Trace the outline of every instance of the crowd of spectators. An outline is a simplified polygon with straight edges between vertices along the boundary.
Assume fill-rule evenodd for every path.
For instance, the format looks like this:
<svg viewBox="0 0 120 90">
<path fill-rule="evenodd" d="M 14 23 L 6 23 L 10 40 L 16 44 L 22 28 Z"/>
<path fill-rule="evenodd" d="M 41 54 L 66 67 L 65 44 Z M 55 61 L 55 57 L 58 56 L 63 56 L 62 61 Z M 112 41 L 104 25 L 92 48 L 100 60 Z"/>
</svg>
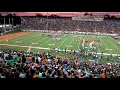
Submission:
<svg viewBox="0 0 120 90">
<path fill-rule="evenodd" d="M 77 58 L 75 54 L 74 53 L 72 58 L 51 55 L 48 51 L 48 53 L 32 52 L 22 52 L 16 51 L 4 50 L 0 52 L 0 78 L 120 78 L 120 65 L 118 64 L 111 63 L 107 64 L 100 64 L 96 62 L 94 62 L 82 61 Z"/>
<path fill-rule="evenodd" d="M 93 31 L 104 33 L 120 33 L 120 21 L 118 20 L 104 20 L 99 22 L 97 21 L 84 21 L 72 20 L 72 18 L 49 18 L 45 17 L 47 18 L 43 17 L 45 18 L 39 17 L 22 17 L 21 20 L 21 27 L 22 29 L 35 30 L 58 30 L 71 31 L 75 31 L 79 29 L 79 31 L 84 32 L 95 32 Z"/>
</svg>

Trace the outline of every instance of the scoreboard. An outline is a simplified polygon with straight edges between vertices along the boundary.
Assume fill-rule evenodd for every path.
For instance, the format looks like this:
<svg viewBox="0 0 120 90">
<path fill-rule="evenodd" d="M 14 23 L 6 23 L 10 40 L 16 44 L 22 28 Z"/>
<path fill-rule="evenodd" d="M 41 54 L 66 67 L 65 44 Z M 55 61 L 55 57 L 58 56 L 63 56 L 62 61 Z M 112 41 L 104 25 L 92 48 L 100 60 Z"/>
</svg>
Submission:
<svg viewBox="0 0 120 90">
<path fill-rule="evenodd" d="M 75 20 L 86 21 L 103 21 L 104 19 L 104 17 L 102 16 L 76 16 L 71 18 L 73 19 L 71 20 Z"/>
</svg>

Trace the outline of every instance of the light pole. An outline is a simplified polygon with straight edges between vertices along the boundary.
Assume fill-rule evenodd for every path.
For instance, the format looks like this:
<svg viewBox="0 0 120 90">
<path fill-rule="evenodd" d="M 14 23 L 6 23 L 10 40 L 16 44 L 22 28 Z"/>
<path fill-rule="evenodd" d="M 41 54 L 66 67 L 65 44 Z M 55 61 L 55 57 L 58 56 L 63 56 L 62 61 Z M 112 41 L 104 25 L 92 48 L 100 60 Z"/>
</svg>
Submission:
<svg viewBox="0 0 120 90">
<path fill-rule="evenodd" d="M 9 17 L 9 26 L 11 32 L 11 19 Z"/>
<path fill-rule="evenodd" d="M 4 28 L 4 34 L 6 31 L 6 26 L 5 17 L 4 19 L 4 26 L 3 24 Z"/>
</svg>

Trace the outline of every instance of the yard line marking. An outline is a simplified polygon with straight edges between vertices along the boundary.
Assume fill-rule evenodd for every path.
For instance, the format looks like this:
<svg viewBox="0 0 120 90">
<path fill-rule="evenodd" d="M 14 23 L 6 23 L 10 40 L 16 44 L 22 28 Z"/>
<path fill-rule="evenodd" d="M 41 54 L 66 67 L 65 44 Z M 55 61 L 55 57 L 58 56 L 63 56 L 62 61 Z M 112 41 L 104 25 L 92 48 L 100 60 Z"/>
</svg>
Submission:
<svg viewBox="0 0 120 90">
<path fill-rule="evenodd" d="M 108 37 L 111 39 L 118 43 L 119 42 L 111 37 Z"/>
<path fill-rule="evenodd" d="M 22 40 L 24 38 L 25 38 L 24 40 L 28 38 L 26 38 L 24 37 L 32 36 L 33 35 L 34 37 L 34 34 L 29 34 L 31 35 L 26 35 L 22 37 L 15 38 L 10 40 L 10 42 L 18 40 Z"/>
<path fill-rule="evenodd" d="M 24 47 L 28 47 L 29 48 L 31 46 L 25 46 L 17 45 L 5 44 L 0 44 L 1 47 L 1 45 L 10 46 L 15 46 Z M 31 47 L 31 48 L 40 49 L 44 49 L 47 50 L 45 49 L 49 50 L 49 48 L 36 47 L 32 46 Z M 111 55 L 111 54 L 108 53 L 103 53 L 103 55 Z M 112 54 L 114 56 L 116 56 L 120 55 L 120 54 Z M 102 53 L 98 53 L 96 54 L 100 54 Z"/>
<path fill-rule="evenodd" d="M 66 40 L 69 36 L 68 34 L 68 37 L 67 36 L 66 39 L 63 39 L 65 40 L 56 48 L 59 48 Z"/>
<path fill-rule="evenodd" d="M 76 37 L 71 36 L 73 37 L 70 43 L 69 44 L 69 48 L 68 46 L 67 51 L 70 47 L 73 41 L 73 39 Z"/>
<path fill-rule="evenodd" d="M 35 41 L 36 41 L 36 39 L 36 38 L 34 38 L 29 41 L 27 42 Z M 39 36 L 41 37 L 38 37 L 37 39 L 42 37 L 42 35 Z M 41 39 L 43 40 L 45 38 Z M 36 35 L 36 37 L 37 37 L 37 36 Z M 27 44 L 28 44 L 29 43 L 27 43 Z M 31 45 L 31 44 L 30 43 L 30 45 Z"/>
<path fill-rule="evenodd" d="M 35 36 L 33 35 L 32 37 L 29 38 L 22 37 L 17 40 L 13 40 L 13 41 L 23 40 L 24 43 L 27 40 L 31 38 L 36 37 L 36 35 Z M 28 36 L 27 36 L 28 37 Z M 24 40 L 23 39 L 24 39 Z"/>
<path fill-rule="evenodd" d="M 84 41 L 85 39 L 85 41 L 88 40 L 88 35 L 85 35 Z M 85 43 L 87 46 L 88 48 L 88 43 L 85 42 Z M 85 49 L 85 44 L 84 47 Z"/>
<path fill-rule="evenodd" d="M 34 33 L 34 35 L 32 37 L 29 36 L 30 38 L 26 38 L 26 39 L 24 39 L 24 41 L 27 41 L 28 39 L 33 38 L 39 36 L 39 35 L 41 36 L 40 34 L 42 34 L 42 33 L 39 33 L 39 34 L 38 33 Z M 32 41 L 30 40 L 30 41 Z M 37 35 L 38 34 L 38 35 Z M 24 37 L 23 37 L 24 38 Z M 32 40 L 33 40 L 33 39 Z"/>
<path fill-rule="evenodd" d="M 119 43 L 119 41 L 115 40 L 114 39 L 110 37 L 111 39 L 112 40 L 113 40 L 117 43 Z"/>
<path fill-rule="evenodd" d="M 96 45 L 100 54 L 100 52 L 101 52 L 99 48 L 98 47 L 98 45 Z M 93 35 L 93 39 L 96 39 L 94 37 Z M 99 37 L 99 36 L 98 35 L 98 37 Z"/>
<path fill-rule="evenodd" d="M 66 36 L 65 34 L 60 38 L 62 38 Z M 56 42 L 53 42 L 55 43 L 51 43 L 55 45 Z M 47 47 L 50 48 L 50 45 Z M 63 39 L 61 39 L 61 40 L 62 40 Z"/>
<path fill-rule="evenodd" d="M 24 40 L 24 42 L 26 41 L 26 43 L 24 43 L 24 45 L 27 44 L 33 40 L 36 40 L 34 38 L 39 36 L 39 34 L 32 37 L 31 37 L 25 40 Z M 27 41 L 26 40 L 27 40 Z M 29 41 L 28 41 L 29 40 Z"/>
<path fill-rule="evenodd" d="M 41 42 L 49 37 L 44 37 L 46 38 L 43 38 L 40 40 L 35 43 L 38 43 L 40 42 L 43 43 Z M 39 45 L 40 45 L 40 44 L 39 43 Z"/>
<path fill-rule="evenodd" d="M 37 41 L 38 42 L 34 42 L 37 43 L 42 42 L 44 40 L 49 37 L 47 37 L 47 36 L 43 38 L 40 40 L 38 40 L 38 39 L 42 37 L 42 35 L 39 35 L 41 36 L 37 38 Z M 36 41 L 36 40 L 35 38 L 34 41 Z"/>
<path fill-rule="evenodd" d="M 106 47 L 107 48 L 109 49 L 102 39 L 100 37 L 100 39 Z M 111 54 L 113 53 L 109 50 L 109 51 Z"/>
<path fill-rule="evenodd" d="M 79 51 L 80 47 L 81 36 L 79 36 L 80 42 L 79 40 L 78 49 Z"/>
<path fill-rule="evenodd" d="M 112 37 L 108 37 L 111 39 L 110 41 L 114 46 L 115 47 L 120 51 L 120 49 L 117 48 L 114 43 L 111 42 L 112 39 L 110 38 Z"/>
<path fill-rule="evenodd" d="M 45 42 L 39 45 L 41 46 L 48 42 L 48 40 L 49 42 L 51 38 L 47 37 L 45 37 L 49 39 Z"/>
<path fill-rule="evenodd" d="M 9 39 L 9 43 L 12 43 L 13 42 L 21 39 L 25 37 L 16 37 L 18 38 L 14 38 L 10 40 Z M 24 36 L 27 37 L 29 36 Z"/>
<path fill-rule="evenodd" d="M 28 52 L 30 52 L 32 47 L 29 47 L 27 51 Z"/>
</svg>

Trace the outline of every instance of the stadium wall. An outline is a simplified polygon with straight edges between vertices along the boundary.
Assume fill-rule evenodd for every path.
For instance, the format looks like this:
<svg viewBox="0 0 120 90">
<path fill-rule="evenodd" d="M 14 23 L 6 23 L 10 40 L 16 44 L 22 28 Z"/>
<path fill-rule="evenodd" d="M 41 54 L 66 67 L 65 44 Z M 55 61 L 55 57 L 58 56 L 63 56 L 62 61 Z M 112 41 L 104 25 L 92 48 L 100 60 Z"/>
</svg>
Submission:
<svg viewBox="0 0 120 90">
<path fill-rule="evenodd" d="M 22 29 L 22 31 L 26 31 L 35 32 L 48 32 L 50 30 L 32 30 Z"/>
<path fill-rule="evenodd" d="M 75 32 L 73 33 L 86 34 L 87 33 L 88 34 L 101 35 L 116 36 L 118 36 L 118 34 L 112 34 L 106 33 L 94 32 L 85 32 L 73 31 L 64 31 L 66 33 L 71 33 Z M 30 29 L 32 30 L 26 29 L 22 29 L 22 31 L 26 31 L 35 32 L 52 32 L 52 30 L 34 30 Z M 59 31 L 63 31 L 64 30 L 57 30 Z M 53 31 L 54 31 L 54 30 L 53 29 Z"/>
</svg>

